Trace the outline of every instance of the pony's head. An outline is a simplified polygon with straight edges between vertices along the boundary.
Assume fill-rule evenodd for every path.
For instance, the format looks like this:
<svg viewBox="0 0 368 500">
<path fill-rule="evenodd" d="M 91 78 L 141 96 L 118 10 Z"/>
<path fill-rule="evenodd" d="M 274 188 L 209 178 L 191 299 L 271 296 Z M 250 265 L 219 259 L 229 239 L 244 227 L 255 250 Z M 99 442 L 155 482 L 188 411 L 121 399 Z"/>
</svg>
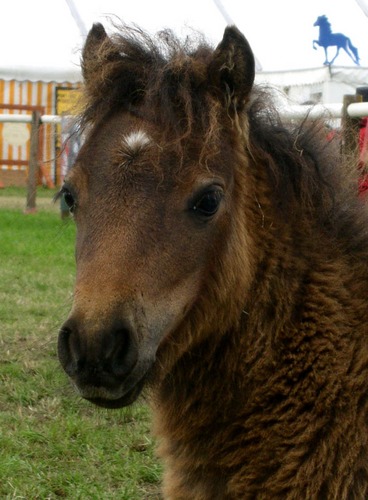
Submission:
<svg viewBox="0 0 368 500">
<path fill-rule="evenodd" d="M 251 247 L 252 235 L 243 224 L 246 157 L 244 151 L 247 126 L 245 118 L 239 119 L 250 98 L 255 73 L 253 53 L 244 36 L 234 27 L 226 28 L 223 39 L 214 51 L 201 40 L 194 46 L 188 41 L 179 42 L 170 31 L 161 33 L 155 41 L 138 29 L 125 29 L 118 35 L 109 37 L 99 23 L 90 32 L 84 48 L 82 66 L 85 83 L 86 106 L 82 118 L 86 138 L 76 162 L 66 180 L 61 193 L 74 215 L 77 228 L 76 249 L 77 273 L 73 308 L 59 335 L 59 357 L 63 367 L 83 397 L 103 406 L 117 407 L 129 404 L 138 396 L 148 376 L 157 364 L 161 367 L 201 335 L 229 329 L 229 318 L 240 315 L 244 297 L 229 302 L 227 289 L 245 290 L 251 274 L 250 253 L 243 250 Z M 224 272 L 227 267 L 243 272 Z"/>
</svg>

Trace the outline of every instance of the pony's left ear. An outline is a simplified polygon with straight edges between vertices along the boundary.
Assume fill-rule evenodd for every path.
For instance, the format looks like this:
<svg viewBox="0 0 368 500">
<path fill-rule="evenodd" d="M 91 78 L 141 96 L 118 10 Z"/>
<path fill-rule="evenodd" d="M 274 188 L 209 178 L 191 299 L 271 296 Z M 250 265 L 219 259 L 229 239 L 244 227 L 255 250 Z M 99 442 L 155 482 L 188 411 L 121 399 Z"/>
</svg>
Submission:
<svg viewBox="0 0 368 500">
<path fill-rule="evenodd" d="M 251 48 L 248 42 L 242 33 L 234 26 L 230 26 L 225 29 L 224 35 L 222 40 L 214 52 L 213 58 L 208 67 L 208 78 L 211 89 L 222 99 L 223 99 L 228 110 L 237 112 L 241 111 L 247 101 L 254 82 L 255 72 L 255 59 Z"/>
</svg>

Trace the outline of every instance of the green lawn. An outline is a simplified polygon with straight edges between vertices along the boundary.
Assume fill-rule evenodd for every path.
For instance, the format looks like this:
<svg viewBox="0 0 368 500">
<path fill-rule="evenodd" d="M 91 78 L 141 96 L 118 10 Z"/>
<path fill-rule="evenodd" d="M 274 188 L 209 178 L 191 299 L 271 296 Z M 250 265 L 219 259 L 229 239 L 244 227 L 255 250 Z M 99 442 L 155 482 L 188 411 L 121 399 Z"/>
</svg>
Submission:
<svg viewBox="0 0 368 500">
<path fill-rule="evenodd" d="M 75 395 L 59 365 L 56 354 L 57 333 L 71 306 L 74 271 L 73 251 L 75 232 L 73 222 L 62 222 L 58 210 L 52 203 L 53 192 L 41 189 L 37 197 L 40 208 L 36 214 L 24 215 L 21 208 L 25 203 L 25 190 L 4 188 L 0 193 L 0 451 L 0 498 L 17 499 L 159 499 L 161 468 L 154 455 L 154 444 L 150 434 L 150 415 L 147 407 L 143 401 L 127 409 L 110 411 L 95 408 Z"/>
</svg>

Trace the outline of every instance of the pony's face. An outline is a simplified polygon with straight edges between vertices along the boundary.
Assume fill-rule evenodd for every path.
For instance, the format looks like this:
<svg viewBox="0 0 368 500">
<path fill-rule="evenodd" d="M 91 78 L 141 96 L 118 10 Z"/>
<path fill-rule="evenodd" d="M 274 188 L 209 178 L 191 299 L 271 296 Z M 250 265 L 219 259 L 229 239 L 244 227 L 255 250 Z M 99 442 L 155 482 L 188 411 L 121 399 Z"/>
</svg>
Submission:
<svg viewBox="0 0 368 500">
<path fill-rule="evenodd" d="M 77 230 L 76 247 L 77 272 L 73 308 L 59 335 L 59 359 L 81 395 L 94 403 L 108 407 L 120 407 L 131 403 L 138 395 L 155 362 L 158 349 L 183 323 L 201 294 L 206 277 L 210 272 L 217 254 L 226 243 L 226 235 L 232 224 L 234 180 L 232 165 L 235 160 L 230 138 L 223 137 L 217 141 L 217 150 L 202 159 L 205 129 L 178 141 L 168 139 L 154 120 L 145 119 L 153 112 L 144 103 L 133 112 L 125 110 L 112 112 L 94 123 L 75 164 L 65 182 L 61 193 L 74 215 Z"/>
<path fill-rule="evenodd" d="M 229 163 L 229 152 L 224 148 L 211 163 L 201 167 L 195 155 L 195 146 L 190 150 L 191 158 L 179 157 L 173 152 L 164 150 L 153 128 L 143 121 L 126 115 L 116 115 L 101 125 L 97 133 L 89 137 L 62 190 L 63 196 L 73 212 L 77 228 L 76 251 L 77 274 L 73 310 L 60 335 L 60 357 L 64 367 L 84 397 L 103 404 L 127 404 L 133 398 L 154 360 L 158 346 L 183 320 L 200 293 L 202 281 L 220 247 L 230 221 L 233 180 L 230 169 L 223 168 Z"/>
</svg>

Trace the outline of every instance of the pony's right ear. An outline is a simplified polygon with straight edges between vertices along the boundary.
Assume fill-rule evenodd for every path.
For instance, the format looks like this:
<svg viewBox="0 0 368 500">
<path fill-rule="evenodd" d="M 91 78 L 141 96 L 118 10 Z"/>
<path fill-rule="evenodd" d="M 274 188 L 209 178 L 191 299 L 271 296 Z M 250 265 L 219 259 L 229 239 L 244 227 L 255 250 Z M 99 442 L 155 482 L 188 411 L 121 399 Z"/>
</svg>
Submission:
<svg viewBox="0 0 368 500">
<path fill-rule="evenodd" d="M 103 25 L 99 23 L 95 23 L 89 32 L 83 50 L 81 64 L 82 74 L 87 94 L 95 97 L 101 94 L 101 90 L 113 85 L 113 77 L 112 68 L 123 59 L 113 42 L 107 34 Z M 111 78 L 104 78 L 104 71 L 108 66 Z"/>
<path fill-rule="evenodd" d="M 208 67 L 208 77 L 210 88 L 219 98 L 223 100 L 229 112 L 237 112 L 241 111 L 247 101 L 253 85 L 255 76 L 255 59 L 251 48 L 248 42 L 242 33 L 234 26 L 230 26 L 225 29 L 224 35 L 222 40 L 214 52 L 212 60 Z"/>
<path fill-rule="evenodd" d="M 91 80 L 97 69 L 99 65 L 98 62 L 98 52 L 103 42 L 108 38 L 105 29 L 101 23 L 95 23 L 89 32 L 83 49 L 81 65 L 82 69 L 82 75 L 87 86 L 90 80 Z"/>
</svg>

